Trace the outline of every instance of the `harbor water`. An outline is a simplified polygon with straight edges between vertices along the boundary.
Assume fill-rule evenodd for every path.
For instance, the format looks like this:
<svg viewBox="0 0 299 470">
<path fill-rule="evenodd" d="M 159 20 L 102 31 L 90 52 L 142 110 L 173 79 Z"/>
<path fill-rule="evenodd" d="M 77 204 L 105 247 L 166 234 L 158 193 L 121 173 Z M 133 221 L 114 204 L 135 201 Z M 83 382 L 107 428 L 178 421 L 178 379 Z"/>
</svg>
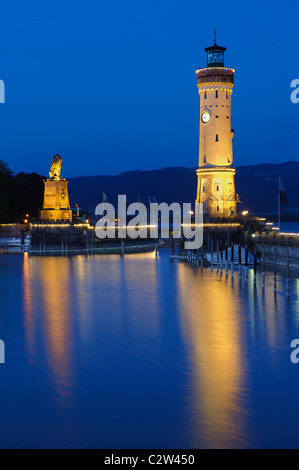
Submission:
<svg viewBox="0 0 299 470">
<path fill-rule="evenodd" d="M 277 293 L 273 293 L 273 276 L 271 272 L 266 274 L 265 288 L 262 287 L 262 273 L 258 272 L 256 286 L 253 282 L 253 271 L 249 270 L 248 281 L 236 271 L 233 277 L 215 269 L 196 267 L 180 260 L 171 259 L 166 249 L 157 254 L 147 253 L 121 256 L 113 255 L 42 257 L 25 254 L 1 254 L 0 259 L 0 337 L 5 343 L 5 364 L 0 364 L 0 447 L 85 448 L 199 448 L 298 447 L 298 412 L 299 365 L 290 362 L 290 342 L 299 336 L 299 277 L 293 274 L 288 298 L 285 277 L 279 273 L 277 280 Z"/>
</svg>

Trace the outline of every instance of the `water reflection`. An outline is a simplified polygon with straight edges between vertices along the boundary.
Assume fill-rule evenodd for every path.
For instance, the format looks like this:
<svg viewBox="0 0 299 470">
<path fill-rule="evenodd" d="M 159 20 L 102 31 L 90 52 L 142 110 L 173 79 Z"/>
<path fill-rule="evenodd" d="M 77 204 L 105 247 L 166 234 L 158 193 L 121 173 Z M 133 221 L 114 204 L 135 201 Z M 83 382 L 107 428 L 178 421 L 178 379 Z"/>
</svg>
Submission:
<svg viewBox="0 0 299 470">
<path fill-rule="evenodd" d="M 152 254 L 122 256 L 31 257 L 25 254 L 20 273 L 18 261 L 6 258 L 0 270 L 2 291 L 14 292 L 15 286 L 22 286 L 22 308 L 18 305 L 20 297 L 2 296 L 1 313 L 10 309 L 14 314 L 2 317 L 4 336 L 19 339 L 13 363 L 0 371 L 9 374 L 1 378 L 8 391 L 0 396 L 0 414 L 5 415 L 7 409 L 14 409 L 17 393 L 26 419 L 30 422 L 32 401 L 39 403 L 42 415 L 40 427 L 48 430 L 44 438 L 32 428 L 29 432 L 41 446 L 47 445 L 46 436 L 54 446 L 87 446 L 120 448 L 149 447 L 181 448 L 188 447 L 203 448 L 256 447 L 292 439 L 299 412 L 296 407 L 299 378 L 289 360 L 289 344 L 298 334 L 298 281 L 292 280 L 291 297 L 287 299 L 285 279 L 278 275 L 278 292 L 273 294 L 273 275 L 266 276 L 266 286 L 262 289 L 262 276 L 258 272 L 257 285 L 253 285 L 253 272 L 249 272 L 247 284 L 236 272 L 233 279 L 223 271 L 196 268 L 169 258 L 167 251 L 157 258 Z M 22 395 L 18 387 L 20 370 L 24 371 Z M 27 408 L 23 406 L 24 389 L 27 389 Z M 21 438 L 27 442 L 26 430 Z M 11 440 L 16 432 L 11 429 Z M 288 433 L 284 431 L 293 422 Z M 10 381 L 9 373 L 15 381 Z"/>
<path fill-rule="evenodd" d="M 210 273 L 210 277 L 202 276 L 195 272 L 190 277 L 190 267 L 180 263 L 178 267 L 178 287 L 180 295 L 180 307 L 185 335 L 190 342 L 192 350 L 191 361 L 194 372 L 193 396 L 191 401 L 193 414 L 193 440 L 195 445 L 199 443 L 203 447 L 231 447 L 238 443 L 247 441 L 244 430 L 246 417 L 246 366 L 243 359 L 243 334 L 239 319 L 240 311 L 237 289 L 233 289 L 229 279 L 223 280 L 216 272 Z"/>
<path fill-rule="evenodd" d="M 28 356 L 31 360 L 34 356 L 35 352 L 34 341 L 34 313 L 32 285 L 31 282 L 32 282 L 30 270 L 30 263 L 29 254 L 24 252 L 23 271 L 23 299 L 25 315 L 25 327 L 27 343 L 27 352 Z"/>
<path fill-rule="evenodd" d="M 50 257 L 41 258 L 37 257 L 29 257 L 25 253 L 23 267 L 23 285 L 25 320 L 28 350 L 32 356 L 34 352 L 34 344 L 41 343 L 41 336 L 45 338 L 46 355 L 49 368 L 52 372 L 52 376 L 59 396 L 63 396 L 72 386 L 71 368 L 73 346 L 72 341 L 71 307 L 72 297 L 71 278 L 70 274 L 71 262 L 70 258 Z"/>
</svg>

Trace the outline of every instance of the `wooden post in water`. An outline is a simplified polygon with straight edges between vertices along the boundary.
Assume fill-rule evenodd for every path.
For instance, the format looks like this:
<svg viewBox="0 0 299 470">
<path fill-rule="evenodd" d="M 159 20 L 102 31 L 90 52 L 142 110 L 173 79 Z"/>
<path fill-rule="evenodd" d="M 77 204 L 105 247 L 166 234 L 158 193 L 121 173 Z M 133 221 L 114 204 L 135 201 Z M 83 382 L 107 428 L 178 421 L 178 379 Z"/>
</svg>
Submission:
<svg viewBox="0 0 299 470">
<path fill-rule="evenodd" d="M 220 268 L 222 272 L 223 266 L 223 255 L 222 244 L 222 240 L 220 243 L 220 260 L 221 264 Z"/>
<path fill-rule="evenodd" d="M 231 277 L 233 277 L 234 273 L 234 243 L 232 243 L 231 246 Z"/>
<path fill-rule="evenodd" d="M 262 273 L 263 277 L 263 282 L 262 280 L 263 284 L 262 287 L 265 288 L 265 247 L 263 244 L 263 258 L 262 265 L 263 275 Z"/>
<path fill-rule="evenodd" d="M 201 250 L 201 268 L 203 268 L 203 245 L 202 243 Z"/>
<path fill-rule="evenodd" d="M 89 251 L 89 235 L 87 230 L 85 230 L 86 238 L 86 253 L 90 252 Z"/>
<path fill-rule="evenodd" d="M 217 238 L 217 270 L 219 270 L 219 241 Z"/>
<path fill-rule="evenodd" d="M 225 251 L 226 267 L 226 275 L 228 275 L 228 246 L 226 242 Z"/>
<path fill-rule="evenodd" d="M 290 266 L 289 253 L 289 249 L 287 249 L 287 296 L 290 296 Z"/>
<path fill-rule="evenodd" d="M 22 229 L 20 233 L 21 241 L 21 251 L 24 252 L 25 250 L 25 231 L 23 230 Z"/>
<path fill-rule="evenodd" d="M 42 235 L 41 228 L 39 228 L 39 237 L 40 241 L 39 248 L 40 254 L 42 251 Z"/>
<path fill-rule="evenodd" d="M 257 260 L 256 245 L 254 247 L 254 284 L 256 284 L 256 280 L 257 268 Z"/>
<path fill-rule="evenodd" d="M 276 294 L 277 288 L 277 283 L 276 285 L 277 281 L 277 252 L 275 248 L 274 255 L 274 291 Z"/>
<path fill-rule="evenodd" d="M 245 251 L 245 280 L 247 283 L 248 271 L 248 249 L 246 244 Z"/>
<path fill-rule="evenodd" d="M 238 256 L 239 272 L 239 279 L 241 279 L 242 271 L 242 251 L 241 251 L 242 249 L 241 244 L 239 244 L 238 249 Z"/>
<path fill-rule="evenodd" d="M 213 270 L 213 239 L 211 239 L 211 270 Z"/>
<path fill-rule="evenodd" d="M 171 247 L 170 251 L 171 255 L 174 255 L 174 241 L 173 232 L 171 232 L 170 237 L 170 249 Z"/>
</svg>

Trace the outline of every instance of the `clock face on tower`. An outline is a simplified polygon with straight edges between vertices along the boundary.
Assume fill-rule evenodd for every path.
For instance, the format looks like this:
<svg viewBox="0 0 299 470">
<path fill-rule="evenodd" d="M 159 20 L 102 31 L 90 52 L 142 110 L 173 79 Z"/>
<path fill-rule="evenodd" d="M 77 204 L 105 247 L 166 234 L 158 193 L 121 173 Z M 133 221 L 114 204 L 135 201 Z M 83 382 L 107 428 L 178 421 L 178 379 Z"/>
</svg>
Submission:
<svg viewBox="0 0 299 470">
<path fill-rule="evenodd" d="M 211 117 L 210 113 L 208 112 L 210 111 L 204 111 L 202 114 L 201 119 L 203 123 L 208 123 L 210 121 Z"/>
</svg>

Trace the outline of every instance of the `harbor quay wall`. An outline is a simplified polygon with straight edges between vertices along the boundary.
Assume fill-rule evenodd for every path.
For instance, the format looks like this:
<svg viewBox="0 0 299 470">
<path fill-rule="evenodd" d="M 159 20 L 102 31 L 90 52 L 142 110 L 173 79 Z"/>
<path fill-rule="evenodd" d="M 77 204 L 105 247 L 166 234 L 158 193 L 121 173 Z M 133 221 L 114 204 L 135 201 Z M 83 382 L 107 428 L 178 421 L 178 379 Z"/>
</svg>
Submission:
<svg viewBox="0 0 299 470">
<path fill-rule="evenodd" d="M 32 226 L 30 233 L 29 252 L 34 254 L 51 253 L 55 254 L 60 253 L 66 254 L 90 252 L 92 248 L 93 231 L 86 226 L 57 225 L 49 224 Z"/>
<path fill-rule="evenodd" d="M 297 242 L 297 240 L 277 238 L 267 239 L 262 237 L 254 241 L 255 248 L 261 260 L 265 252 L 265 262 L 268 264 L 274 264 L 276 253 L 276 263 L 280 266 L 287 267 L 288 256 L 289 258 L 289 264 L 290 268 L 294 268 L 299 269 L 299 238 Z"/>
<path fill-rule="evenodd" d="M 98 239 L 95 234 L 94 227 L 89 226 L 89 224 L 74 225 L 68 224 L 55 224 L 51 223 L 47 224 L 42 223 L 31 226 L 30 232 L 29 253 L 34 254 L 78 254 L 80 253 L 97 254 L 119 253 L 119 254 L 132 253 L 147 251 L 152 251 L 160 247 L 164 246 L 164 244 L 155 239 L 132 239 L 128 237 L 124 239 L 112 238 Z M 22 243 L 24 243 L 24 237 L 21 237 Z"/>
</svg>

